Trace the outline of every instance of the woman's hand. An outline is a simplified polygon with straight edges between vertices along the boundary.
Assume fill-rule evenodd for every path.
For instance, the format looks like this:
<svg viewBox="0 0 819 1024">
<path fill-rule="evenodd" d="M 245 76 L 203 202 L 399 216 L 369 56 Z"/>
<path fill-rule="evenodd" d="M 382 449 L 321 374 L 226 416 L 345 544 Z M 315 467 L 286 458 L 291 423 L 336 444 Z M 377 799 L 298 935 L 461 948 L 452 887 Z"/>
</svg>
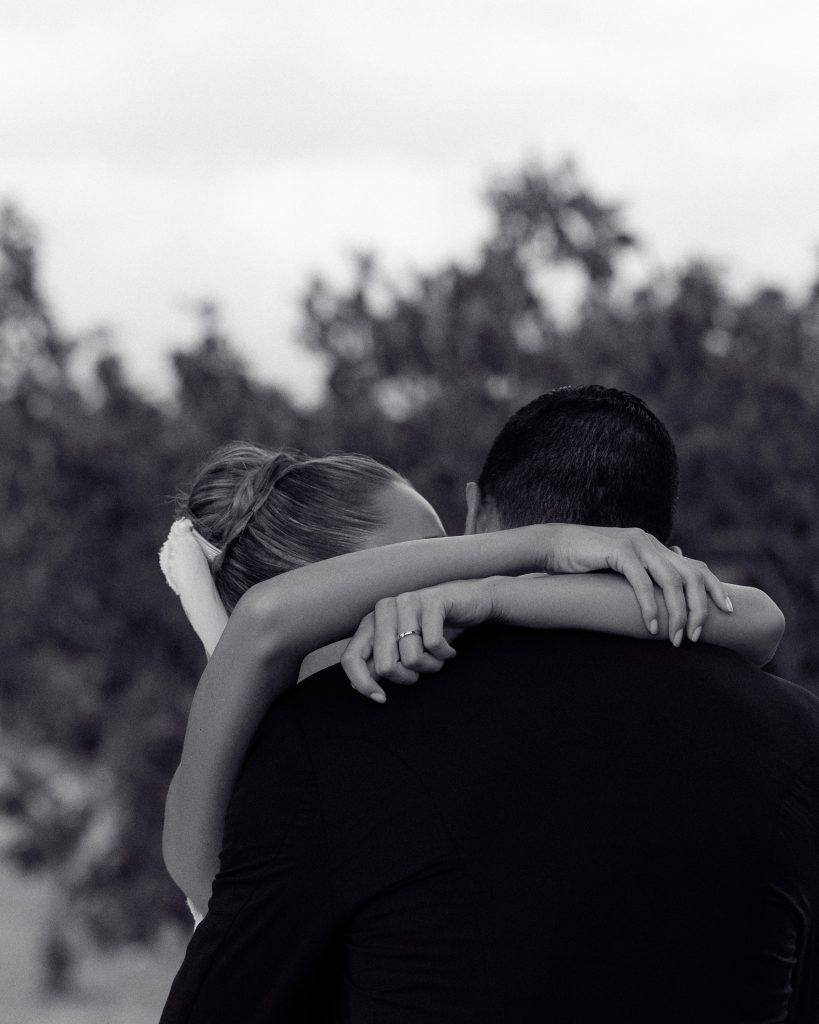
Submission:
<svg viewBox="0 0 819 1024">
<path fill-rule="evenodd" d="M 707 615 L 709 596 L 722 611 L 733 612 L 731 602 L 722 584 L 705 563 L 684 557 L 678 548 L 669 548 L 640 528 L 612 528 L 565 524 L 549 524 L 548 529 L 555 531 L 549 543 L 546 570 L 551 573 L 581 573 L 600 570 L 609 570 L 623 575 L 632 586 L 647 628 L 653 636 L 658 630 L 658 608 L 654 585 L 660 589 L 668 611 L 669 638 L 679 647 L 684 631 L 692 641 L 698 638 Z"/>
<path fill-rule="evenodd" d="M 456 653 L 448 641 L 465 629 L 483 623 L 492 617 L 494 610 L 492 595 L 493 585 L 497 577 L 480 580 L 456 581 L 380 600 L 373 611 L 363 619 L 342 656 L 341 664 L 354 689 L 381 704 L 387 699 L 377 679 L 386 679 L 399 684 L 413 684 L 421 675 L 439 671 Z"/>
<path fill-rule="evenodd" d="M 354 689 L 380 703 L 387 699 L 377 680 L 386 679 L 399 684 L 415 683 L 420 674 L 437 672 L 455 653 L 444 633 L 445 624 L 459 632 L 495 617 L 515 623 L 515 616 L 505 616 L 492 599 L 498 582 L 515 582 L 504 577 L 492 577 L 482 580 L 456 581 L 380 600 L 373 613 L 363 619 L 340 661 Z M 632 587 L 644 624 L 652 636 L 657 636 L 659 619 L 658 599 L 663 601 L 670 642 L 679 647 L 685 633 L 692 642 L 698 641 L 708 614 L 709 596 L 723 613 L 734 609 L 723 585 L 703 563 L 684 557 L 679 548 L 669 549 L 641 529 L 595 528 L 569 525 L 562 527 L 563 544 L 552 546 L 551 568 L 574 574 L 605 568 L 622 574 Z M 550 626 L 549 620 L 537 624 Z"/>
</svg>

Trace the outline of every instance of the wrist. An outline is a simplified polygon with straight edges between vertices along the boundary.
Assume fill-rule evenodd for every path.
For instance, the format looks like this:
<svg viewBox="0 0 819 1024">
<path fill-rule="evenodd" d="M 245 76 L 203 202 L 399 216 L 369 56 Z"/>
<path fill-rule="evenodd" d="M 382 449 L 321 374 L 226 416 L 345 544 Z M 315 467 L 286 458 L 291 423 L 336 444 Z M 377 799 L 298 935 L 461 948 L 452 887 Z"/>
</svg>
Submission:
<svg viewBox="0 0 819 1024">
<path fill-rule="evenodd" d="M 513 577 L 497 575 L 481 581 L 486 590 L 488 610 L 485 621 L 499 623 L 504 621 L 506 612 L 504 599 L 506 592 L 506 586 Z"/>
<path fill-rule="evenodd" d="M 503 552 L 501 572 L 512 575 L 518 575 L 530 572 L 547 571 L 555 543 L 554 524 L 537 524 L 503 530 L 487 535 Z"/>
<path fill-rule="evenodd" d="M 558 558 L 556 557 L 561 533 L 564 528 L 564 524 L 556 523 L 544 523 L 531 528 L 537 532 L 534 537 L 537 557 L 532 562 L 532 571 L 551 573 L 560 572 Z"/>
</svg>

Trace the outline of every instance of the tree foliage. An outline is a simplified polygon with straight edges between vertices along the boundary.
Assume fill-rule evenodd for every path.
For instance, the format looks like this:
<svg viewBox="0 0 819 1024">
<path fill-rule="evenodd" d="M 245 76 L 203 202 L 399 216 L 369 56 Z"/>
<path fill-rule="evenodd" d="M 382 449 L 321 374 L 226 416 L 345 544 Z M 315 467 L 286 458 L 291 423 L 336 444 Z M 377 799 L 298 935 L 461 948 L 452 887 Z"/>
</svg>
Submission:
<svg viewBox="0 0 819 1024">
<path fill-rule="evenodd" d="M 357 256 L 352 285 L 341 288 L 319 277 L 305 289 L 301 332 L 304 345 L 324 356 L 328 381 L 321 404 L 305 413 L 282 391 L 253 379 L 221 331 L 214 306 L 203 304 L 196 344 L 173 357 L 174 391 L 171 400 L 151 401 L 132 387 L 115 355 L 99 359 L 94 386 L 80 385 L 70 370 L 75 344 L 57 328 L 38 283 L 36 233 L 17 210 L 0 213 L 0 500 L 3 504 L 0 652 L 0 787 L 8 857 L 29 870 L 50 870 L 60 881 L 46 953 L 52 984 L 61 984 L 72 955 L 90 941 L 104 945 L 147 940 L 167 919 L 185 920 L 186 911 L 161 864 L 160 837 L 164 793 L 179 754 L 186 712 L 203 659 L 159 573 L 156 554 L 173 514 L 169 499 L 208 450 L 232 436 L 320 451 L 363 450 L 399 468 L 434 502 L 451 532 L 462 526 L 464 483 L 476 475 L 493 437 L 512 410 L 556 385 L 596 382 L 640 394 L 667 423 L 678 443 L 682 481 L 676 540 L 728 579 L 762 586 L 784 607 L 790 625 L 774 669 L 819 690 L 819 512 L 819 283 L 799 300 L 772 286 L 737 298 L 713 267 L 699 261 L 628 286 L 620 269 L 625 256 L 639 247 L 617 207 L 598 199 L 568 163 L 550 170 L 535 165 L 493 183 L 487 194 L 494 226 L 474 257 L 393 282 L 373 254 Z M 556 308 L 555 275 L 567 272 L 581 284 L 571 315 Z"/>
</svg>

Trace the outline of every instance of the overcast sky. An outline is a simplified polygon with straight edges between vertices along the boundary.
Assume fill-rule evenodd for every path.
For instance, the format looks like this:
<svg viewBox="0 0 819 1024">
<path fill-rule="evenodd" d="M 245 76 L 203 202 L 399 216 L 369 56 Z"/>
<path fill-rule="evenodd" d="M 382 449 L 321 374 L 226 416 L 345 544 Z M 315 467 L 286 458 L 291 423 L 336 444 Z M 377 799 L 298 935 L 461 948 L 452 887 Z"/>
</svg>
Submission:
<svg viewBox="0 0 819 1024">
<path fill-rule="evenodd" d="M 221 301 L 227 327 L 254 367 L 305 392 L 312 375 L 292 343 L 299 292 L 313 269 L 339 274 L 351 249 L 375 248 L 396 272 L 472 252 L 488 225 L 479 195 L 492 171 L 513 169 L 532 154 L 549 163 L 572 153 L 592 188 L 627 205 L 629 222 L 646 241 L 646 263 L 671 265 L 694 253 L 722 259 L 739 285 L 772 279 L 798 290 L 815 271 L 819 226 L 819 5 L 813 0 L 761 4 L 746 0 L 405 0 L 70 0 L 3 0 L 0 10 L 0 196 L 17 200 L 42 231 L 44 282 L 60 322 L 73 331 L 107 324 L 138 380 L 157 385 L 167 376 L 162 352 L 192 333 L 191 305 L 204 296 Z"/>
</svg>

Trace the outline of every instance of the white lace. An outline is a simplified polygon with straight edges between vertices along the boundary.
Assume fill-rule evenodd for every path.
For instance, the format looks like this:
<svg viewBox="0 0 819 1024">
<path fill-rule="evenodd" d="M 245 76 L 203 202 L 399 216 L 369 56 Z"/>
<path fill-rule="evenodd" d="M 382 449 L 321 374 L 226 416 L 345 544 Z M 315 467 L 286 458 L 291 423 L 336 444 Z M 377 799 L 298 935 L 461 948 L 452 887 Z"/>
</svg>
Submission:
<svg viewBox="0 0 819 1024">
<path fill-rule="evenodd" d="M 173 522 L 168 536 L 159 553 L 160 566 L 170 587 L 179 597 L 188 620 L 203 644 L 209 658 L 212 654 L 228 621 L 228 616 L 221 601 L 210 571 L 210 564 L 220 551 L 197 532 L 189 519 L 185 518 Z"/>
</svg>

